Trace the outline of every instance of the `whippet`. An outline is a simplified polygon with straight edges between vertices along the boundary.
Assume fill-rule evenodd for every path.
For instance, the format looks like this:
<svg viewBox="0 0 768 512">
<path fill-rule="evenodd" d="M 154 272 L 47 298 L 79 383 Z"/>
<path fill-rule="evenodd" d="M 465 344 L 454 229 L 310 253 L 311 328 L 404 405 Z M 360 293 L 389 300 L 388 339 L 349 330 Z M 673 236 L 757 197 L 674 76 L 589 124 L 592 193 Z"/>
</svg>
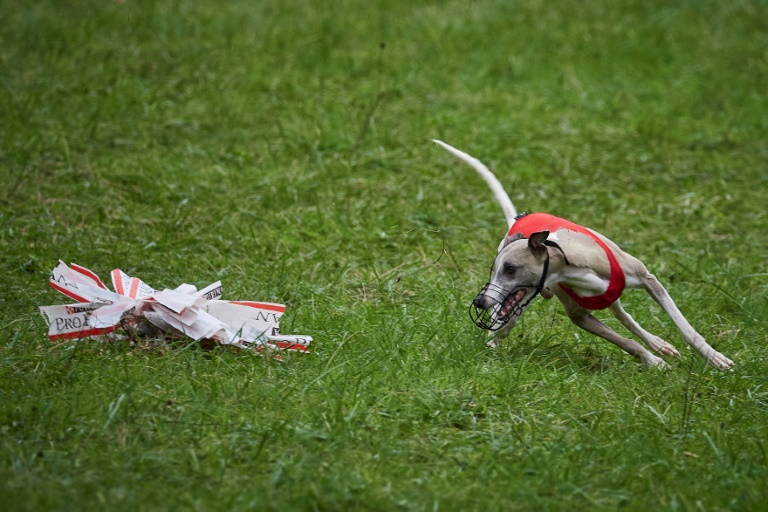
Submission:
<svg viewBox="0 0 768 512">
<path fill-rule="evenodd" d="M 622 308 L 619 298 L 625 288 L 643 288 L 671 318 L 682 334 L 685 341 L 713 367 L 725 370 L 735 365 L 730 359 L 713 349 L 683 316 L 666 290 L 639 260 L 623 251 L 613 242 L 599 233 L 555 216 L 539 213 L 518 215 L 512 202 L 493 172 L 477 159 L 438 140 L 433 141 L 471 166 L 490 187 L 506 218 L 508 230 L 499 247 L 491 272 L 490 280 L 481 290 L 470 306 L 470 314 L 475 324 L 495 334 L 489 344 L 492 348 L 506 337 L 538 293 L 546 299 L 558 297 L 571 321 L 579 327 L 611 342 L 640 360 L 645 367 L 666 367 L 666 363 L 636 341 L 621 336 L 592 315 L 593 310 L 609 309 L 622 325 L 638 337 L 652 350 L 662 355 L 681 356 L 672 345 L 645 330 Z"/>
</svg>

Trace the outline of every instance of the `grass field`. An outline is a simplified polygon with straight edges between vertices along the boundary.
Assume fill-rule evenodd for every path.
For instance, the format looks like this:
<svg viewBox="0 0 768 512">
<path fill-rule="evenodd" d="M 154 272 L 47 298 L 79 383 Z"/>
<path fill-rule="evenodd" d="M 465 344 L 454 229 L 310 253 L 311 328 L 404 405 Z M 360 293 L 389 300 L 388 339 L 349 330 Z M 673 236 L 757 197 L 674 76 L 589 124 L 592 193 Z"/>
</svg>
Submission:
<svg viewBox="0 0 768 512">
<path fill-rule="evenodd" d="M 768 3 L 761 1 L 298 1 L 68 1 L 0 2 L 0 471 L 2 510 L 763 510 L 768 499 L 768 241 Z M 506 225 L 490 193 L 473 172 L 430 143 L 437 137 L 482 159 L 495 169 L 520 210 L 551 212 L 598 229 L 648 265 L 665 285 L 685 315 L 713 346 L 737 362 L 733 373 L 713 371 L 685 345 L 670 320 L 643 292 L 627 292 L 622 303 L 642 325 L 681 349 L 669 372 L 641 371 L 637 361 L 571 325 L 556 301 L 537 300 L 502 349 L 487 350 L 482 332 L 471 324 L 465 309 L 483 283 Z M 87 341 L 50 344 L 38 306 L 68 302 L 47 286 L 48 274 L 59 258 L 89 267 L 104 277 L 117 266 L 159 288 L 223 280 L 225 297 L 287 303 L 283 332 L 314 335 L 313 354 L 289 354 L 283 363 L 228 349 L 204 351 L 192 343 L 159 348 Z M 622 333 L 623 329 L 604 311 L 597 315 Z"/>
</svg>

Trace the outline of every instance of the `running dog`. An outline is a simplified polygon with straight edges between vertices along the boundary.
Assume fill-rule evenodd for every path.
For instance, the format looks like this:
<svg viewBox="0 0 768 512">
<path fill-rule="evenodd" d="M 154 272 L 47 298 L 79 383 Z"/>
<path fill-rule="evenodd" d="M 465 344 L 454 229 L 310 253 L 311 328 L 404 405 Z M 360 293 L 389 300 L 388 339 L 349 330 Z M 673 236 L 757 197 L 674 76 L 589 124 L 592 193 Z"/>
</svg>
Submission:
<svg viewBox="0 0 768 512">
<path fill-rule="evenodd" d="M 592 315 L 595 310 L 609 309 L 620 323 L 658 354 L 680 357 L 679 352 L 670 344 L 645 330 L 623 309 L 619 299 L 625 288 L 643 288 L 671 318 L 682 334 L 685 341 L 713 367 L 723 370 L 731 368 L 735 364 L 730 359 L 713 349 L 683 316 L 666 290 L 639 260 L 623 251 L 614 243 L 599 233 L 558 217 L 543 213 L 517 214 L 512 202 L 495 175 L 479 160 L 438 140 L 433 141 L 472 167 L 490 187 L 505 216 L 509 229 L 499 248 L 492 268 L 490 281 L 484 286 L 470 306 L 470 314 L 475 324 L 495 334 L 489 346 L 493 347 L 506 337 L 535 297 L 540 294 L 546 299 L 556 297 L 561 301 L 570 320 L 579 327 L 611 342 L 638 359 L 646 368 L 667 366 L 663 360 L 636 341 L 621 336 Z"/>
</svg>

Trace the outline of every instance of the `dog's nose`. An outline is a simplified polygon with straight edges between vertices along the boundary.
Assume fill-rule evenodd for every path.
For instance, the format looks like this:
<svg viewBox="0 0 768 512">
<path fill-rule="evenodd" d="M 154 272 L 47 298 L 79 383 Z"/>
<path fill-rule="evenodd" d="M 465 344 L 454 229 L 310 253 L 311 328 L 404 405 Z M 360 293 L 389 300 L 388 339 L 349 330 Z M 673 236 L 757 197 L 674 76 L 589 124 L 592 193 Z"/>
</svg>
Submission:
<svg viewBox="0 0 768 512">
<path fill-rule="evenodd" d="M 473 305 L 477 308 L 480 309 L 485 310 L 489 308 L 488 301 L 487 296 L 486 298 L 483 294 L 479 294 L 473 301 Z"/>
</svg>

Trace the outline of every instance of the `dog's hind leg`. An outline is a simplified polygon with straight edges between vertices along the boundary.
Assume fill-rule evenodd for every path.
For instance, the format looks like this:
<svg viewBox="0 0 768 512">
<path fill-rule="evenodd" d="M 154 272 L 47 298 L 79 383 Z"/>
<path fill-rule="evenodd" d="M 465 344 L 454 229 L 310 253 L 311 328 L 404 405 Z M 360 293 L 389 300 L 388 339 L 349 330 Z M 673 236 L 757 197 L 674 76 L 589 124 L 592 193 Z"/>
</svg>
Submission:
<svg viewBox="0 0 768 512">
<path fill-rule="evenodd" d="M 655 276 L 649 273 L 645 276 L 644 283 L 644 287 L 651 296 L 671 318 L 682 334 L 685 341 L 693 348 L 701 354 L 710 365 L 716 368 L 725 370 L 731 368 L 734 364 L 734 362 L 710 346 L 706 341 L 690 324 L 677 307 L 671 297 Z"/>
<path fill-rule="evenodd" d="M 627 329 L 642 340 L 649 346 L 651 350 L 663 355 L 673 355 L 680 358 L 679 352 L 670 344 L 659 337 L 650 333 L 641 327 L 634 319 L 631 315 L 624 310 L 619 300 L 616 300 L 609 308 L 617 320 Z"/>
<path fill-rule="evenodd" d="M 561 291 L 556 291 L 556 295 L 562 302 L 568 316 L 575 325 L 593 334 L 609 341 L 631 355 L 639 359 L 646 368 L 658 367 L 662 368 L 666 368 L 667 364 L 659 357 L 653 354 L 636 341 L 621 336 L 606 325 L 593 316 L 590 311 L 578 305 L 569 297 Z"/>
</svg>

